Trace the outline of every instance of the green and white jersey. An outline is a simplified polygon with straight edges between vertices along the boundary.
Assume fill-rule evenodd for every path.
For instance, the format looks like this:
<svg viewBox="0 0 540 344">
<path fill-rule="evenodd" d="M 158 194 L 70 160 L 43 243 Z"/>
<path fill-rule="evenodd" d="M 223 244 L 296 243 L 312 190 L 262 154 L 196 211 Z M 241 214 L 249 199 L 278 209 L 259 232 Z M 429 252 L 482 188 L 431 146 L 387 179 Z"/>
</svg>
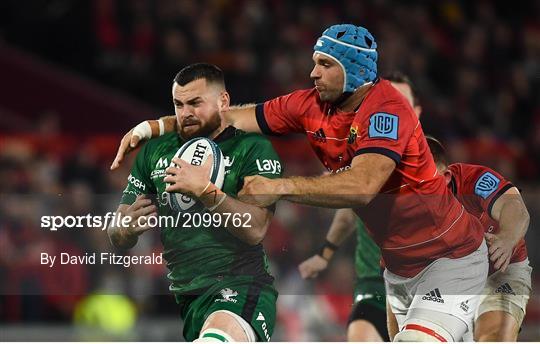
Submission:
<svg viewBox="0 0 540 344">
<path fill-rule="evenodd" d="M 380 265 L 381 253 L 379 248 L 368 234 L 364 225 L 361 220 L 357 220 L 357 242 L 355 256 L 355 264 L 357 276 L 358 278 L 381 277 L 381 269 Z"/>
<path fill-rule="evenodd" d="M 179 215 L 171 208 L 170 201 L 171 195 L 165 191 L 166 183 L 162 180 L 165 176 L 165 169 L 169 166 L 174 155 L 185 142 L 175 133 L 168 133 L 146 143 L 137 156 L 128 179 L 128 184 L 123 193 L 121 204 L 132 204 L 139 194 L 157 195 L 159 217 L 170 216 L 181 219 L 179 224 L 161 228 L 161 238 L 164 248 L 163 256 L 167 262 L 167 266 L 170 271 L 167 276 L 171 282 L 171 291 L 184 295 L 197 295 L 216 282 L 231 276 L 241 276 L 272 284 L 273 279 L 268 272 L 268 261 L 261 244 L 250 246 L 234 236 L 225 228 L 205 225 L 200 221 L 195 221 L 195 217 Z M 225 176 L 222 191 L 234 198 L 242 188 L 244 177 L 252 175 L 259 175 L 269 178 L 279 178 L 282 174 L 281 163 L 269 140 L 260 135 L 247 133 L 230 126 L 214 139 L 224 155 L 225 163 Z M 241 219 L 242 225 L 249 225 L 249 215 L 237 214 Z M 250 228 L 241 228 L 238 230 L 250 230 Z M 225 216 L 219 220 L 224 222 Z"/>
</svg>

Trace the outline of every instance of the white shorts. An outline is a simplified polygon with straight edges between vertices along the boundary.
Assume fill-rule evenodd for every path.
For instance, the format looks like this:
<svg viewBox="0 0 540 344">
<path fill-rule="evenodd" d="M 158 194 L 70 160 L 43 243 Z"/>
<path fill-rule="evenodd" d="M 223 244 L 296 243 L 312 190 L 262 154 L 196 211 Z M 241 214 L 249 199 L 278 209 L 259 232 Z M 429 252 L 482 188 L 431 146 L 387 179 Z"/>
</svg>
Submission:
<svg viewBox="0 0 540 344">
<path fill-rule="evenodd" d="M 510 313 L 516 320 L 518 326 L 521 326 L 525 314 L 526 308 L 531 292 L 531 277 L 532 269 L 527 258 L 525 261 L 509 264 L 505 272 L 498 271 L 489 276 L 480 300 L 480 304 L 476 313 L 475 320 L 484 313 L 491 311 L 500 311 Z"/>
<path fill-rule="evenodd" d="M 441 258 L 433 262 L 417 275 L 411 278 L 401 277 L 385 269 L 384 275 L 386 287 L 387 299 L 396 318 L 400 331 L 409 319 L 424 319 L 441 327 L 451 334 L 455 341 L 461 340 L 465 332 L 472 329 L 475 312 L 479 303 L 481 294 L 486 282 L 488 271 L 488 254 L 486 244 L 484 240 L 477 250 L 467 256 L 455 259 Z M 436 316 L 441 315 L 439 320 Z"/>
</svg>

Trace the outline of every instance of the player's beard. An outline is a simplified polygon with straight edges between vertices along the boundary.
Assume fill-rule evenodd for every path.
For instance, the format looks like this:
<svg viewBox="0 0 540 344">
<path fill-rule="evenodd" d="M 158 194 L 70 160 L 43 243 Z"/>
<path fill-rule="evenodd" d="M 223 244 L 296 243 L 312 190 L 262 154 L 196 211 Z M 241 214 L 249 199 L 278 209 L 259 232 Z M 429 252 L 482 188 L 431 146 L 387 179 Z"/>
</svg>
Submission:
<svg viewBox="0 0 540 344">
<path fill-rule="evenodd" d="M 193 116 L 188 117 L 180 124 L 179 129 L 179 134 L 182 139 L 187 140 L 191 139 L 195 137 L 208 137 L 221 126 L 221 118 L 217 110 L 209 119 L 206 123 L 202 124 L 200 120 Z"/>
<path fill-rule="evenodd" d="M 323 91 L 319 91 L 319 97 L 323 102 L 334 103 L 339 100 L 340 97 L 342 93 L 340 90 L 330 90 L 326 89 Z"/>
</svg>

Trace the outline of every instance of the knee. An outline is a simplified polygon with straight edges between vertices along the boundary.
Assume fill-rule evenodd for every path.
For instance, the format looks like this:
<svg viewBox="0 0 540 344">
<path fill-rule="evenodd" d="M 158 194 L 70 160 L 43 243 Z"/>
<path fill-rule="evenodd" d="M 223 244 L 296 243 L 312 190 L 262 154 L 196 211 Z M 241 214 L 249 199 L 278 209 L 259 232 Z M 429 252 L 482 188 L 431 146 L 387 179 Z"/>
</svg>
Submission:
<svg viewBox="0 0 540 344">
<path fill-rule="evenodd" d="M 255 342 L 257 337 L 251 325 L 238 315 L 227 310 L 219 310 L 210 314 L 206 320 L 199 335 L 199 339 L 202 341 L 228 341 Z"/>
<path fill-rule="evenodd" d="M 445 342 L 453 342 L 454 340 L 453 336 L 442 328 L 433 324 L 435 326 L 422 326 L 414 324 L 407 324 L 402 331 L 398 332 L 394 338 L 394 342 L 432 342 L 436 341 Z"/>
<path fill-rule="evenodd" d="M 228 334 L 226 332 L 219 329 L 213 328 L 208 328 L 200 332 L 199 338 L 195 339 L 194 342 L 234 342 L 235 340 Z"/>
<path fill-rule="evenodd" d="M 394 338 L 394 342 L 432 342 L 436 339 L 434 337 L 427 334 L 421 331 L 413 330 L 404 330 L 397 333 Z"/>
<path fill-rule="evenodd" d="M 502 341 L 509 342 L 513 342 L 517 340 L 517 331 L 515 331 L 504 329 L 494 329 L 496 328 L 478 333 L 475 333 L 475 338 L 473 339 L 477 342 L 497 342 Z"/>
<path fill-rule="evenodd" d="M 383 341 L 382 337 L 379 333 L 376 327 L 370 322 L 362 319 L 358 319 L 350 323 L 347 330 L 347 340 L 350 342 L 368 341 L 373 342 L 378 342 Z"/>
</svg>

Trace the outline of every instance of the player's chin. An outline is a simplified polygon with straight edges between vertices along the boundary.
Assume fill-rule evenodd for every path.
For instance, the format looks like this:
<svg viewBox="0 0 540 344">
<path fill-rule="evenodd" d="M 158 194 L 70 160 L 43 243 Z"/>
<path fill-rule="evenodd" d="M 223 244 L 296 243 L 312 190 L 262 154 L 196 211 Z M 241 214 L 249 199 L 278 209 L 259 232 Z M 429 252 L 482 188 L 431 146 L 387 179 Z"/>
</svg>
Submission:
<svg viewBox="0 0 540 344">
<path fill-rule="evenodd" d="M 180 131 L 180 135 L 184 140 L 188 140 L 193 138 L 196 137 L 202 136 L 201 131 L 201 126 L 197 124 L 195 125 L 191 125 L 182 127 Z"/>
<path fill-rule="evenodd" d="M 323 91 L 319 91 L 319 96 L 322 102 L 329 102 L 331 103 L 337 100 L 339 96 L 339 95 L 336 94 L 336 92 Z"/>
</svg>

